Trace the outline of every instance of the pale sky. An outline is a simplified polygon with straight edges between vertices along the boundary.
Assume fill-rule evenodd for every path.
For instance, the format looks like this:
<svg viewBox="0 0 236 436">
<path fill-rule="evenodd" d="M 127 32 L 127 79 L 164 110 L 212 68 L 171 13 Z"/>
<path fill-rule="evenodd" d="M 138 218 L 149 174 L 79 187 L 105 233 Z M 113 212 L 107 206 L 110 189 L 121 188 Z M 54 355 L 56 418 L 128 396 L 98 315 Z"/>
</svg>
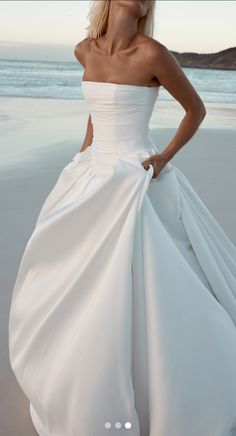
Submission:
<svg viewBox="0 0 236 436">
<path fill-rule="evenodd" d="M 34 1 L 0 1 L 0 58 L 11 59 L 60 60 L 71 61 L 75 60 L 73 52 L 73 48 L 78 41 L 85 37 L 88 23 L 88 14 L 90 1 L 85 0 L 71 1 Z M 215 52 L 231 47 L 236 46 L 236 28 L 235 24 L 236 10 L 236 1 L 177 1 L 157 0 L 156 9 L 156 20 L 154 37 L 170 49 L 182 52 L 186 51 L 206 53 Z"/>
</svg>

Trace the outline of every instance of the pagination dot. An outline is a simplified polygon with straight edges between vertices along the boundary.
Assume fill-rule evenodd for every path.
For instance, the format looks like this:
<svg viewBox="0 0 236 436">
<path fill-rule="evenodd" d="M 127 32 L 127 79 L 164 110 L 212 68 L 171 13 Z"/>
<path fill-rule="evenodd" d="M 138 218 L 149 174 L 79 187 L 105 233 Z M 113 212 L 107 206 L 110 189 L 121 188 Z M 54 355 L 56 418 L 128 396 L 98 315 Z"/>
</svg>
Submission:
<svg viewBox="0 0 236 436">
<path fill-rule="evenodd" d="M 105 428 L 109 429 L 110 427 L 111 429 L 111 423 L 110 422 L 106 422 L 105 424 Z"/>
<path fill-rule="evenodd" d="M 130 427 L 131 429 L 131 423 L 130 422 L 126 422 L 125 424 L 125 428 L 129 429 Z"/>
<path fill-rule="evenodd" d="M 116 428 L 121 428 L 121 426 L 122 426 L 120 422 L 116 422 L 115 425 Z"/>
</svg>

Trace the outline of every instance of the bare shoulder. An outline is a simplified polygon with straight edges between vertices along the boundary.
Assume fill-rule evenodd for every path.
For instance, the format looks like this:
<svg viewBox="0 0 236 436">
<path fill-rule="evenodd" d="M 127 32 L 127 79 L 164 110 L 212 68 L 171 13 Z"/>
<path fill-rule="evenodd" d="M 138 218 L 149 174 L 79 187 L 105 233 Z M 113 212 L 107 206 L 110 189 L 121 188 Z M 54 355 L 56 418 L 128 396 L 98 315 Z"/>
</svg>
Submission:
<svg viewBox="0 0 236 436">
<path fill-rule="evenodd" d="M 156 65 L 157 60 L 168 61 L 173 61 L 177 63 L 175 57 L 169 49 L 164 44 L 157 40 L 151 37 L 147 36 L 146 35 L 144 40 L 145 44 L 143 46 L 144 51 L 146 59 L 149 63 L 155 63 Z"/>
<path fill-rule="evenodd" d="M 149 38 L 144 51 L 145 63 L 148 67 L 151 74 L 158 79 L 159 83 L 182 105 L 184 109 L 187 109 L 195 107 L 200 107 L 203 113 L 205 110 L 204 104 L 196 90 L 184 72 L 184 71 L 172 52 L 163 44 L 153 38 Z"/>
<path fill-rule="evenodd" d="M 83 67 L 85 68 L 86 56 L 87 53 L 89 52 L 91 44 L 91 38 L 89 37 L 87 37 L 77 43 L 74 48 L 74 54 L 76 58 Z"/>
<path fill-rule="evenodd" d="M 142 56 L 151 73 L 155 76 L 159 73 L 170 71 L 173 68 L 178 69 L 180 72 L 181 67 L 172 53 L 164 44 L 157 40 L 149 36 L 145 36 L 141 45 Z"/>
</svg>

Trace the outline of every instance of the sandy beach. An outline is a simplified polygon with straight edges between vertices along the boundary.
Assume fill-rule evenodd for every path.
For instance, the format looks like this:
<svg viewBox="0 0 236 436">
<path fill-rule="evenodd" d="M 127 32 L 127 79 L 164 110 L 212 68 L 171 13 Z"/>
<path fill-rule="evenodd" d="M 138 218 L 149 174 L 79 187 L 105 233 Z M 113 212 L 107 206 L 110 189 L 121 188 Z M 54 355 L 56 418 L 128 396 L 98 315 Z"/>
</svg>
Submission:
<svg viewBox="0 0 236 436">
<path fill-rule="evenodd" d="M 8 98 L 1 100 L 3 111 L 0 119 L 1 139 L 0 187 L 1 205 L 0 211 L 1 239 L 0 249 L 1 263 L 1 350 L 0 358 L 1 368 L 0 374 L 1 392 L 0 436 L 32 436 L 36 434 L 29 415 L 28 401 L 18 385 L 9 364 L 8 353 L 8 323 L 11 295 L 21 257 L 35 224 L 36 219 L 44 200 L 54 185 L 62 169 L 80 149 L 85 135 L 88 109 L 85 101 Z M 232 241 L 236 246 L 236 211 L 234 187 L 236 186 L 236 110 L 233 105 L 224 110 L 222 105 L 209 105 L 207 107 L 207 116 L 199 129 L 193 137 L 170 162 L 175 165 L 186 175 L 201 198 Z M 163 150 L 174 134 L 178 124 L 184 114 L 177 104 L 159 101 L 155 108 L 151 122 L 151 135 L 158 149 Z"/>
</svg>

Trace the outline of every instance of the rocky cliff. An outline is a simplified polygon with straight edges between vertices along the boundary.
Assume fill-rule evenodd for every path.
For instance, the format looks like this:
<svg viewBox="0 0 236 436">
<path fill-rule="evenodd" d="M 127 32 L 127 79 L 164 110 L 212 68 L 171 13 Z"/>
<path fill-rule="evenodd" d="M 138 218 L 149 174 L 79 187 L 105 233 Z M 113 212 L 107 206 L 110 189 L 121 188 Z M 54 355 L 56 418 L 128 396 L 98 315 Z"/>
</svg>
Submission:
<svg viewBox="0 0 236 436">
<path fill-rule="evenodd" d="M 173 50 L 172 53 L 176 58 L 182 67 L 200 68 L 219 69 L 236 70 L 236 47 L 232 47 L 225 50 L 220 51 L 216 53 L 203 53 L 205 54 L 191 52 L 187 52 L 179 53 Z"/>
</svg>

